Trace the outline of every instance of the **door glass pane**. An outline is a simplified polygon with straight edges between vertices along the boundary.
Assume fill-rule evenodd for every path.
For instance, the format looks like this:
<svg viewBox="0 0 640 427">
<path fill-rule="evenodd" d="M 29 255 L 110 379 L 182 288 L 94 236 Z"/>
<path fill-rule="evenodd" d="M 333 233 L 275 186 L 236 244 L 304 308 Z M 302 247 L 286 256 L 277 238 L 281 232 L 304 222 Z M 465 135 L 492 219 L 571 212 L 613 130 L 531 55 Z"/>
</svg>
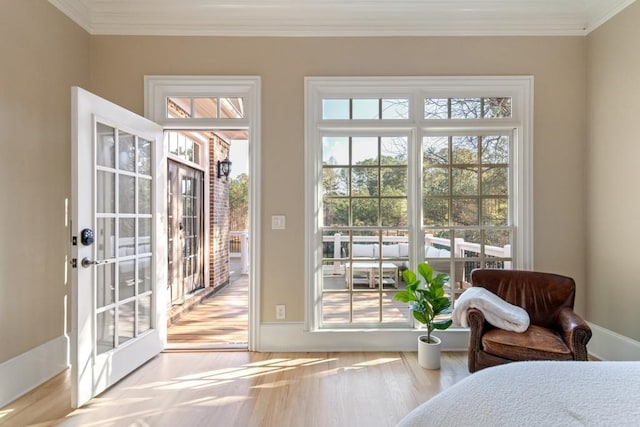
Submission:
<svg viewBox="0 0 640 427">
<path fill-rule="evenodd" d="M 152 204 L 151 184 L 151 180 L 142 178 L 138 178 L 138 213 L 143 214 L 151 214 Z"/>
<path fill-rule="evenodd" d="M 126 261 L 120 261 L 119 266 L 119 288 L 118 302 L 128 298 L 134 296 L 135 290 L 135 268 L 135 260 L 128 260 Z"/>
<path fill-rule="evenodd" d="M 120 227 L 119 225 L 118 255 L 121 257 L 135 255 L 135 247 L 134 243 L 135 235 L 135 218 L 120 218 L 119 221 Z"/>
<path fill-rule="evenodd" d="M 152 268 L 152 257 L 143 257 L 139 258 L 138 271 L 138 294 L 142 294 L 151 290 Z"/>
<path fill-rule="evenodd" d="M 100 354 L 112 350 L 115 346 L 115 309 L 111 309 L 96 314 L 96 337 L 97 353 Z"/>
<path fill-rule="evenodd" d="M 151 235 L 151 230 L 152 220 L 149 218 L 139 218 L 138 221 L 139 229 L 138 227 L 138 231 L 137 254 L 143 254 L 150 253 L 152 249 L 151 248 L 151 244 L 152 240 Z"/>
<path fill-rule="evenodd" d="M 106 306 L 113 303 L 115 300 L 115 263 L 96 265 L 96 303 L 98 308 Z"/>
<path fill-rule="evenodd" d="M 114 128 L 97 122 L 97 135 L 96 158 L 97 165 L 103 166 L 111 168 L 115 168 L 115 132 Z"/>
<path fill-rule="evenodd" d="M 138 335 L 139 335 L 146 331 L 151 329 L 151 310 L 152 306 L 151 303 L 151 297 L 150 295 L 146 297 L 141 297 L 138 301 Z"/>
<path fill-rule="evenodd" d="M 126 133 L 122 131 L 119 131 L 118 159 L 119 169 L 131 172 L 135 172 L 135 141 L 133 135 Z"/>
<path fill-rule="evenodd" d="M 145 175 L 151 175 L 151 147 L 152 149 L 151 141 L 142 138 L 138 138 L 138 173 Z"/>
<path fill-rule="evenodd" d="M 115 257 L 115 218 L 97 218 L 97 227 L 95 239 L 96 249 L 96 255 L 98 260 L 103 260 L 113 258 Z"/>
<path fill-rule="evenodd" d="M 98 213 L 115 213 L 115 174 L 110 172 L 101 171 L 97 171 L 96 194 L 96 209 Z"/>
<path fill-rule="evenodd" d="M 119 180 L 119 213 L 135 213 L 135 177 L 123 175 L 120 175 Z"/>
<path fill-rule="evenodd" d="M 132 301 L 125 304 L 119 305 L 118 326 L 118 344 L 120 345 L 125 342 L 131 339 L 135 336 L 135 301 Z"/>
</svg>

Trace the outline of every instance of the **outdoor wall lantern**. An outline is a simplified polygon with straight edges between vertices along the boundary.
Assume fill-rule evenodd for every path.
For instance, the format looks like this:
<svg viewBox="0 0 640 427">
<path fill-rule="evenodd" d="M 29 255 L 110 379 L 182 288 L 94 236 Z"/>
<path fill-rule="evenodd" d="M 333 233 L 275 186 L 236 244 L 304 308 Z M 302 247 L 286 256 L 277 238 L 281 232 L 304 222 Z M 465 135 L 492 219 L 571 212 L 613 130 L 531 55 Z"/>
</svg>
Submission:
<svg viewBox="0 0 640 427">
<path fill-rule="evenodd" d="M 232 162 L 227 158 L 227 159 L 220 161 L 220 159 L 217 163 L 217 177 L 220 178 L 224 176 L 228 181 L 228 176 L 230 175 Z"/>
</svg>

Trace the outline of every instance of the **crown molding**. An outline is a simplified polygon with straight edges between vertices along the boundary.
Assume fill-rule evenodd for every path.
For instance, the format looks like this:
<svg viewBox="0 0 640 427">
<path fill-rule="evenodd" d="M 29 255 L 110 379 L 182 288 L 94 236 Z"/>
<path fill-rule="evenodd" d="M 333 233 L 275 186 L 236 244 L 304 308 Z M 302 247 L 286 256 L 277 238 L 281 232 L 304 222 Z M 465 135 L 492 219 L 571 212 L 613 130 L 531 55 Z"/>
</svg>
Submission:
<svg viewBox="0 0 640 427">
<path fill-rule="evenodd" d="M 92 35 L 243 36 L 284 37 L 368 37 L 415 36 L 584 36 L 630 5 L 636 0 L 396 0 L 185 0 L 179 2 L 167 0 L 132 0 L 124 1 L 102 0 L 48 0 Z"/>
<path fill-rule="evenodd" d="M 90 11 L 85 2 L 81 0 L 49 0 L 50 3 L 66 15 L 90 34 L 93 34 L 93 30 L 91 24 L 91 16 Z"/>
<path fill-rule="evenodd" d="M 587 12 L 588 16 L 588 23 L 585 29 L 587 34 L 599 27 L 631 4 L 636 0 L 599 1 L 601 0 L 588 0 Z"/>
</svg>

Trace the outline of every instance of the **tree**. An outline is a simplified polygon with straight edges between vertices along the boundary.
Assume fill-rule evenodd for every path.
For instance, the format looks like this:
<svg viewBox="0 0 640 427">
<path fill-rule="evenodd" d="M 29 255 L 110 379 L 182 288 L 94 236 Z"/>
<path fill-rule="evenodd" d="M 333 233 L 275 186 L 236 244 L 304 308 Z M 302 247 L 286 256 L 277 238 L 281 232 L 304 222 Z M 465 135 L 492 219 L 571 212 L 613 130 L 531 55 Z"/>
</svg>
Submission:
<svg viewBox="0 0 640 427">
<path fill-rule="evenodd" d="M 229 185 L 229 197 L 230 219 L 230 229 L 233 231 L 242 231 L 248 229 L 249 193 L 248 195 L 249 183 L 248 174 L 242 174 L 233 179 L 232 179 Z"/>
</svg>

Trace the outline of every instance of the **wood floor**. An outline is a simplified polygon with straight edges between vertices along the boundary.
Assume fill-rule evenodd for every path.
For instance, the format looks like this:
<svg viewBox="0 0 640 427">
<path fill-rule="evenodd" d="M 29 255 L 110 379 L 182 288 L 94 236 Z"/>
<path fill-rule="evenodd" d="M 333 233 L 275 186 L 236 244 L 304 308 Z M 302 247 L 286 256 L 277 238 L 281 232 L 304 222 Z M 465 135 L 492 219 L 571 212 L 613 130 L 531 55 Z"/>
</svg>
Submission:
<svg viewBox="0 0 640 427">
<path fill-rule="evenodd" d="M 365 353 L 258 353 L 238 350 L 247 347 L 247 276 L 238 276 L 220 292 L 209 298 L 170 327 L 168 335 L 168 350 L 154 358 L 81 409 L 73 411 L 70 407 L 70 379 L 68 370 L 0 410 L 0 425 L 21 427 L 76 426 L 116 427 L 123 426 L 157 427 L 190 426 L 258 426 L 262 427 L 311 426 L 392 426 L 417 405 L 468 375 L 466 353 L 443 353 L 442 370 L 430 371 L 418 366 L 416 352 Z"/>
<path fill-rule="evenodd" d="M 186 349 L 239 348 L 247 349 L 248 345 L 248 275 L 233 274 L 230 279 L 230 283 L 219 292 L 217 292 L 203 300 L 198 306 L 175 322 L 168 329 L 167 350 Z"/>
<path fill-rule="evenodd" d="M 63 374 L 0 411 L 0 425 L 15 426 L 93 426 L 97 427 L 126 426 L 258 426 L 262 427 L 311 426 L 323 427 L 328 426 L 392 426 L 419 404 L 468 376 L 466 353 L 443 353 L 442 369 L 433 371 L 418 367 L 416 352 L 299 353 L 260 353 L 241 351 L 174 351 L 160 354 L 103 394 L 95 398 L 84 408 L 72 412 L 68 407 L 69 385 Z"/>
</svg>

